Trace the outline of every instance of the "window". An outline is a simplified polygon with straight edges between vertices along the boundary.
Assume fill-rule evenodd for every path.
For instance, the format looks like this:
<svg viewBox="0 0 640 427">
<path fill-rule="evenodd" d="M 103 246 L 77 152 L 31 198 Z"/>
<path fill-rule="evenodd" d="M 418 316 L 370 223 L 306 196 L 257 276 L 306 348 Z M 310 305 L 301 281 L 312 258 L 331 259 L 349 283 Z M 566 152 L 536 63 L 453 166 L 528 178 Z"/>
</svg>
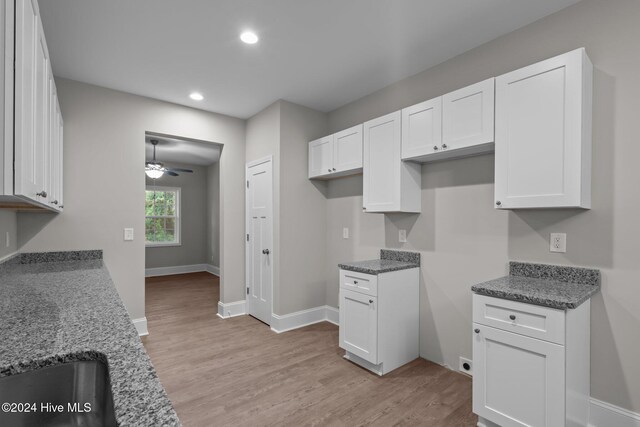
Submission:
<svg viewBox="0 0 640 427">
<path fill-rule="evenodd" d="M 175 246 L 180 245 L 180 188 L 148 186 L 146 190 L 145 209 L 145 224 L 146 246 Z"/>
</svg>

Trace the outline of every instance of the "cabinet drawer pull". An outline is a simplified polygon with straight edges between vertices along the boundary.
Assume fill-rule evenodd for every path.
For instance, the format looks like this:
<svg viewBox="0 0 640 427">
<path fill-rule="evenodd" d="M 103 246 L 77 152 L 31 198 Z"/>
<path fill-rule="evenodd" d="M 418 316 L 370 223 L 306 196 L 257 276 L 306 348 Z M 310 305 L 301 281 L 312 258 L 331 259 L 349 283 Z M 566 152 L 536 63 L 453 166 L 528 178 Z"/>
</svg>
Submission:
<svg viewBox="0 0 640 427">
<path fill-rule="evenodd" d="M 354 285 L 357 285 L 359 283 L 357 282 L 359 281 L 355 280 L 353 281 Z"/>
<path fill-rule="evenodd" d="M 371 304 L 374 302 L 371 298 L 369 301 L 370 305 Z"/>
<path fill-rule="evenodd" d="M 513 314 L 512 314 L 508 317 L 512 320 L 515 320 L 516 318 L 517 317 Z"/>
<path fill-rule="evenodd" d="M 437 145 L 436 147 L 435 145 L 433 148 L 434 151 L 437 151 L 438 149 Z"/>
<path fill-rule="evenodd" d="M 480 329 L 476 328 L 475 330 L 474 328 L 474 332 L 477 334 L 480 333 Z"/>
</svg>

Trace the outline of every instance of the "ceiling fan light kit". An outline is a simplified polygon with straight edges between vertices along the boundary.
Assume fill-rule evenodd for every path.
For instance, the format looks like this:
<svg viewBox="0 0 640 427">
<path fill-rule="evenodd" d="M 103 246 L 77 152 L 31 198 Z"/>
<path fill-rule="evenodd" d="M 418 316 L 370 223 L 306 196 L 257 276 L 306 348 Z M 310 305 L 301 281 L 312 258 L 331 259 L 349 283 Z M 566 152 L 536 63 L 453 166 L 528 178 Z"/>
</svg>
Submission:
<svg viewBox="0 0 640 427">
<path fill-rule="evenodd" d="M 158 139 L 154 139 L 150 141 L 153 146 L 153 160 L 146 162 L 145 167 L 145 173 L 149 178 L 154 179 L 158 179 L 162 177 L 165 173 L 170 176 L 179 176 L 178 172 L 193 173 L 193 170 L 189 169 L 179 168 L 168 168 L 164 167 L 162 163 L 156 160 L 156 147 L 158 143 Z"/>
</svg>

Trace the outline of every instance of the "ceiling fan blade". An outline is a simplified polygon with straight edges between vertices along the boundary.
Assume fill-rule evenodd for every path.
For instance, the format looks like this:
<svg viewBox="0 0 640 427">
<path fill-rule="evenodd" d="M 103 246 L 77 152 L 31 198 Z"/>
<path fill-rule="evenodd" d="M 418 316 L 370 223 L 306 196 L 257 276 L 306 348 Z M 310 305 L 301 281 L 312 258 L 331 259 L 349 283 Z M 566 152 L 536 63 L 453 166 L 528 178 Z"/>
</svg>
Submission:
<svg viewBox="0 0 640 427">
<path fill-rule="evenodd" d="M 174 176 L 179 176 L 179 174 L 174 172 L 170 170 L 165 170 L 165 172 L 167 175 Z"/>
<path fill-rule="evenodd" d="M 168 168 L 167 170 L 178 172 L 193 173 L 193 170 L 180 168 Z"/>
</svg>

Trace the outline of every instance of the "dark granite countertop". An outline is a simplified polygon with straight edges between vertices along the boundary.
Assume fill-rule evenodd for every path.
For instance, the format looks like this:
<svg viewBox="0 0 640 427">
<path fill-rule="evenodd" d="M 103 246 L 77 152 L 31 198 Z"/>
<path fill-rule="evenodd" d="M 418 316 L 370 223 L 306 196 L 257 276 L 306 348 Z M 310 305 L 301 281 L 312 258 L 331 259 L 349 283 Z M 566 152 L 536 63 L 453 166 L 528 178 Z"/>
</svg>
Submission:
<svg viewBox="0 0 640 427">
<path fill-rule="evenodd" d="M 472 291 L 478 294 L 565 310 L 576 308 L 600 290 L 600 274 L 599 270 L 585 268 L 516 262 L 510 262 L 510 275 L 472 286 Z"/>
<path fill-rule="evenodd" d="M 380 259 L 360 261 L 338 264 L 339 269 L 375 275 L 388 272 L 420 267 L 420 254 L 416 252 L 399 251 L 382 249 L 380 252 Z"/>
<path fill-rule="evenodd" d="M 108 365 L 116 418 L 119 426 L 179 426 L 180 422 L 156 373 L 107 271 L 103 264 L 101 251 L 58 253 L 54 256 L 22 254 L 0 266 L 0 370 L 0 377 L 75 360 L 101 360 Z"/>
</svg>

